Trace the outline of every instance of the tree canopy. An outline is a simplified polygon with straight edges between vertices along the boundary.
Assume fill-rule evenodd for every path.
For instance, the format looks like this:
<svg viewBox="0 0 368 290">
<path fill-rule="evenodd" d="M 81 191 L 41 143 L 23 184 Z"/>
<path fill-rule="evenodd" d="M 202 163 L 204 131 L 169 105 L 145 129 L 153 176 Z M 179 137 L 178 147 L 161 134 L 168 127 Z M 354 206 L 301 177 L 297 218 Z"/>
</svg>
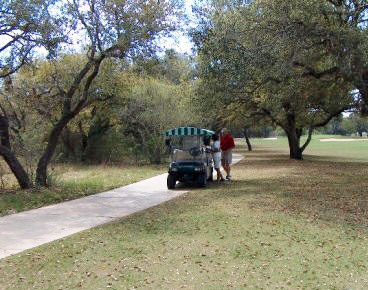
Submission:
<svg viewBox="0 0 368 290">
<path fill-rule="evenodd" d="M 130 1 L 110 0 L 106 1 L 94 0 L 90 1 L 78 0 L 58 2 L 49 2 L 45 7 L 37 5 L 37 1 L 21 0 L 17 1 L 6 1 L 2 13 L 4 13 L 4 34 L 9 36 L 7 30 L 15 32 L 12 39 L 2 48 L 6 61 L 2 61 L 2 70 L 7 77 L 22 66 L 30 55 L 34 46 L 40 44 L 42 39 L 54 39 L 49 43 L 54 43 L 56 48 L 62 41 L 52 37 L 53 34 L 44 30 L 44 26 L 55 28 L 56 33 L 63 34 L 66 28 L 72 28 L 74 34 L 68 34 L 71 46 L 75 42 L 83 47 L 84 57 L 79 58 L 78 63 L 69 65 L 69 71 L 65 74 L 59 64 L 55 65 L 43 66 L 48 73 L 42 86 L 32 85 L 21 96 L 29 101 L 32 97 L 34 101 L 44 95 L 48 95 L 47 103 L 39 107 L 53 114 L 53 124 L 48 129 L 44 144 L 43 153 L 37 164 L 36 183 L 42 186 L 47 185 L 47 167 L 54 154 L 60 136 L 67 125 L 96 98 L 101 98 L 101 94 L 95 90 L 94 82 L 100 71 L 102 64 L 109 59 L 118 59 L 127 61 L 144 52 L 148 52 L 155 47 L 154 43 L 157 37 L 171 32 L 176 29 L 182 17 L 180 1 Z M 11 147 L 9 136 L 9 115 L 17 116 L 14 112 L 15 106 L 10 106 L 11 113 L 6 111 L 5 105 L 1 105 L 2 110 L 1 119 L 1 138 L 0 153 L 7 161 L 22 187 L 26 188 L 30 186 L 30 181 Z M 9 104 L 10 85 L 4 87 L 4 102 Z M 52 9 L 57 10 L 58 19 L 62 19 L 64 24 L 60 24 L 53 18 Z M 66 42 L 61 48 L 65 50 L 69 47 Z M 112 95 L 104 94 L 103 99 Z M 8 85 L 13 82 L 9 78 Z M 11 58 L 14 54 L 18 58 Z M 55 21 L 50 24 L 46 21 Z M 60 78 L 61 72 L 64 77 Z M 26 49 L 24 54 L 20 53 Z M 15 17 L 19 14 L 20 18 Z"/>
<path fill-rule="evenodd" d="M 0 2 L 0 37 L 1 41 L 0 50 L 0 79 L 8 76 L 15 72 L 23 65 L 30 62 L 37 49 L 44 48 L 49 55 L 54 55 L 61 43 L 66 43 L 67 39 L 67 33 L 70 29 L 70 23 L 67 22 L 64 14 L 55 13 L 55 7 L 60 6 L 60 1 L 51 0 L 49 1 L 27 0 L 5 0 Z"/>
<path fill-rule="evenodd" d="M 353 93 L 354 83 L 344 75 L 339 67 L 339 59 L 324 44 L 324 36 L 342 28 L 333 21 L 336 16 L 333 7 L 328 2 L 311 0 L 271 1 L 260 0 L 249 3 L 234 1 L 214 1 L 205 9 L 201 9 L 198 13 L 202 23 L 192 34 L 198 50 L 200 59 L 200 71 L 204 86 L 207 90 L 207 98 L 212 96 L 216 100 L 221 100 L 222 104 L 242 106 L 250 115 L 261 115 L 282 128 L 288 136 L 291 158 L 302 159 L 302 153 L 310 141 L 309 137 L 304 145 L 300 145 L 300 138 L 305 128 L 311 134 L 315 128 L 326 125 L 331 119 L 352 106 L 356 105 Z M 323 13 L 327 13 L 327 17 L 323 17 Z"/>
</svg>

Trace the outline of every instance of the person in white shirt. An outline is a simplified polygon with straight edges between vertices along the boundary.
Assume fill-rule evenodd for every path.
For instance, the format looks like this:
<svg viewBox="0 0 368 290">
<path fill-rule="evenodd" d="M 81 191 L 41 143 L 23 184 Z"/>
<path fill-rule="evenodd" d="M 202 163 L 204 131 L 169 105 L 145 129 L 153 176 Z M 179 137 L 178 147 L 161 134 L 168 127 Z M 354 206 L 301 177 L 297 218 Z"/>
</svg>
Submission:
<svg viewBox="0 0 368 290">
<path fill-rule="evenodd" d="M 221 163 L 221 152 L 220 145 L 219 136 L 215 134 L 215 135 L 212 136 L 213 142 L 212 149 L 213 155 L 214 167 L 217 173 L 217 181 L 224 181 L 223 175 L 222 175 L 220 167 Z"/>
</svg>

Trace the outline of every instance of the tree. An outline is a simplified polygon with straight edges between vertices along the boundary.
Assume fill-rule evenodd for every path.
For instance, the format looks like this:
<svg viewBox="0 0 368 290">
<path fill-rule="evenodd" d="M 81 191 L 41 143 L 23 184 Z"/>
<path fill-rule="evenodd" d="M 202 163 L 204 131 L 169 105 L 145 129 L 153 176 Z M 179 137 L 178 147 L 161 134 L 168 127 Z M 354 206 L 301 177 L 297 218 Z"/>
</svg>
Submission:
<svg viewBox="0 0 368 290">
<path fill-rule="evenodd" d="M 334 118 L 323 128 L 318 131 L 322 132 L 324 134 L 341 135 L 345 135 L 348 133 L 345 127 L 344 126 L 344 119 L 343 114 L 340 115 Z"/>
<path fill-rule="evenodd" d="M 1 40 L 0 51 L 0 79 L 9 76 L 15 72 L 22 66 L 30 61 L 34 52 L 39 48 L 45 48 L 51 55 L 55 53 L 59 45 L 67 40 L 65 33 L 68 29 L 64 18 L 53 12 L 59 1 L 51 0 L 46 1 L 26 0 L 3 0 L 0 4 L 0 36 Z"/>
<path fill-rule="evenodd" d="M 85 58 L 78 69 L 69 72 L 69 82 L 63 85 L 57 77 L 57 71 L 51 77 L 52 81 L 49 86 L 41 88 L 34 88 L 26 94 L 25 98 L 32 94 L 36 97 L 46 93 L 57 102 L 61 103 L 60 109 L 46 139 L 46 144 L 42 155 L 38 162 L 36 176 L 36 184 L 43 186 L 47 186 L 47 167 L 55 151 L 60 136 L 66 126 L 84 109 L 99 96 L 98 91 L 93 91 L 93 84 L 100 71 L 102 63 L 111 58 L 116 59 L 127 59 L 153 48 L 154 41 L 156 37 L 174 30 L 181 16 L 179 3 L 174 1 L 123 1 L 116 0 L 102 1 L 98 0 L 86 1 L 79 0 L 63 2 L 64 6 L 58 10 L 72 27 L 76 28 L 79 34 L 74 39 L 85 38 L 84 45 Z"/>
<path fill-rule="evenodd" d="M 358 133 L 361 137 L 363 132 L 368 132 L 368 118 L 360 116 L 358 113 L 352 113 L 349 117 L 345 118 L 344 119 L 342 123 L 343 130 L 344 130 L 350 133 L 350 134 L 354 134 Z"/>
<path fill-rule="evenodd" d="M 327 21 L 319 18 L 316 12 L 325 7 L 318 0 L 303 1 L 299 0 L 287 1 L 268 1 L 258 0 L 250 4 L 233 1 L 215 1 L 214 9 L 201 10 L 202 25 L 192 33 L 200 55 L 201 67 L 201 75 L 205 82 L 205 86 L 216 92 L 217 98 L 222 98 L 226 104 L 238 103 L 252 115 L 259 115 L 269 119 L 272 123 L 283 128 L 288 138 L 291 159 L 302 159 L 302 154 L 309 143 L 314 129 L 325 125 L 333 118 L 352 105 L 353 98 L 350 92 L 353 87 L 330 65 L 335 60 L 325 57 L 325 53 L 313 45 L 316 39 L 309 31 L 330 25 Z M 301 146 L 300 139 L 305 128 L 309 134 L 305 143 Z"/>
<path fill-rule="evenodd" d="M 368 56 L 367 52 L 368 46 L 367 14 L 368 10 L 368 0 L 348 0 L 344 1 L 336 0 L 325 0 L 325 8 L 319 11 L 319 15 L 324 18 L 330 23 L 334 23 L 332 29 L 326 29 L 324 28 L 314 31 L 313 34 L 320 39 L 319 46 L 324 49 L 326 53 L 326 57 L 332 57 L 337 61 L 332 68 L 348 81 L 352 82 L 355 87 L 359 92 L 358 97 L 360 108 L 360 112 L 364 115 L 368 114 Z"/>
<path fill-rule="evenodd" d="M 170 128 L 195 122 L 195 115 L 190 105 L 192 79 L 188 78 L 191 63 L 188 59 L 171 52 L 170 62 L 166 62 L 166 56 L 149 58 L 140 57 L 132 64 L 122 63 L 113 59 L 105 60 L 101 66 L 99 74 L 91 86 L 89 105 L 65 127 L 60 136 L 61 145 L 57 148 L 58 157 L 70 160 L 80 160 L 84 162 L 99 162 L 116 159 L 115 152 L 125 153 L 130 147 L 138 158 L 155 163 L 159 163 L 166 149 L 163 143 L 162 132 Z M 28 125 L 27 131 L 31 131 L 30 120 L 39 129 L 34 133 L 39 136 L 33 143 L 42 144 L 47 136 L 46 132 L 56 123 L 59 115 L 63 108 L 63 100 L 54 96 L 51 91 L 56 91 L 55 79 L 60 87 L 67 87 L 73 78 L 69 71 L 78 71 L 86 56 L 78 55 L 61 55 L 58 61 L 43 61 L 35 62 L 33 66 L 27 66 L 20 70 L 14 82 L 15 91 L 12 98 L 15 105 L 25 110 L 26 119 L 24 125 Z M 33 94 L 23 98 L 30 91 L 45 92 L 42 94 Z M 175 79 L 166 71 L 176 71 Z M 29 145 L 23 152 L 27 152 L 31 150 Z"/>
<path fill-rule="evenodd" d="M 9 132 L 9 128 L 8 117 L 5 111 L 3 109 L 3 115 L 0 115 L 0 131 L 1 135 L 0 154 L 4 159 L 9 166 L 9 167 L 16 178 L 19 184 L 22 189 L 26 189 L 30 187 L 31 183 L 29 179 L 28 175 L 19 161 L 13 153 L 10 143 Z"/>
<path fill-rule="evenodd" d="M 12 120 L 8 119 L 15 117 L 14 111 L 9 106 L 9 94 L 12 89 L 12 84 L 11 75 L 18 71 L 23 65 L 29 62 L 33 54 L 37 48 L 44 48 L 50 55 L 54 55 L 59 45 L 66 41 L 65 31 L 67 31 L 63 17 L 57 15 L 52 13 L 57 1 L 40 1 L 10 0 L 5 0 L 0 3 L 0 36 L 1 40 L 0 51 L 0 81 L 2 84 L 2 89 L 1 94 L 4 98 L 0 104 L 0 120 L 1 126 L 0 135 L 2 141 L 0 145 L 0 154 L 4 159 L 17 179 L 22 188 L 29 188 L 32 183 L 23 167 L 13 151 L 9 136 L 9 124 Z"/>
<path fill-rule="evenodd" d="M 86 44 L 87 54 L 87 60 L 81 70 L 76 74 L 70 87 L 58 89 L 58 96 L 63 99 L 63 109 L 60 118 L 50 133 L 45 151 L 38 163 L 36 181 L 38 185 L 46 186 L 47 166 L 55 150 L 60 135 L 65 126 L 89 104 L 90 87 L 99 72 L 102 62 L 106 59 L 112 57 L 124 59 L 152 47 L 152 42 L 158 34 L 173 30 L 178 19 L 177 3 L 170 1 L 130 2 L 93 0 L 88 2 L 80 1 L 68 2 L 67 7 L 70 14 L 86 34 L 88 40 Z"/>
<path fill-rule="evenodd" d="M 44 143 L 48 132 L 55 126 L 63 109 L 63 99 L 58 97 L 58 87 L 68 87 L 72 83 L 73 73 L 79 70 L 86 57 L 80 54 L 61 55 L 57 61 L 35 61 L 32 66 L 25 66 L 18 72 L 14 81 L 14 91 L 12 95 L 12 107 L 20 114 L 24 116 L 22 135 L 22 140 L 29 140 L 28 132 L 32 132 L 32 125 L 38 129 L 34 136 L 38 135 L 38 140 L 32 140 L 36 144 Z M 113 124 L 108 110 L 109 106 L 121 106 L 124 98 L 129 92 L 129 83 L 131 79 L 119 62 L 112 59 L 107 59 L 102 64 L 99 73 L 90 88 L 88 106 L 81 110 L 80 114 L 67 124 L 60 135 L 64 153 L 70 158 L 76 160 L 85 160 L 88 146 L 91 140 L 103 135 Z M 25 146 L 26 152 L 31 151 L 30 146 Z M 32 148 L 38 147 L 34 144 Z"/>
<path fill-rule="evenodd" d="M 163 133 L 169 129 L 182 126 L 195 126 L 199 123 L 195 112 L 190 104 L 191 90 L 187 83 L 179 85 L 166 81 L 149 78 L 141 78 L 132 89 L 132 92 L 125 107 L 117 108 L 116 111 L 120 118 L 124 135 L 131 140 L 131 148 L 137 156 L 140 155 L 147 159 L 152 163 L 161 163 L 162 159 L 166 154 L 166 147 L 164 142 Z"/>
<path fill-rule="evenodd" d="M 132 67 L 132 72 L 137 74 L 141 76 L 148 76 L 153 77 L 157 79 L 163 79 L 177 85 L 194 80 L 194 74 L 193 59 L 185 55 L 179 53 L 172 49 L 168 50 L 167 49 L 162 57 L 155 55 L 151 57 L 140 56 L 134 63 Z"/>
</svg>

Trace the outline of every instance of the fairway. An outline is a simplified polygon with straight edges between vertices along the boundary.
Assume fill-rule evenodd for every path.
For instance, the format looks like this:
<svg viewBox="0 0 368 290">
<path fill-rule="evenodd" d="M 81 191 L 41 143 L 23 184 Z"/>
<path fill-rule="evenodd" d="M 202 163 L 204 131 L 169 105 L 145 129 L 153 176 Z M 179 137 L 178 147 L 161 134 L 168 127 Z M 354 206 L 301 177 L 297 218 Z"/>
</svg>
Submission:
<svg viewBox="0 0 368 290">
<path fill-rule="evenodd" d="M 311 142 L 304 152 L 304 159 L 311 160 L 323 159 L 327 161 L 341 161 L 364 162 L 368 162 L 368 143 L 367 139 L 363 139 L 357 138 L 358 141 L 342 142 L 344 141 L 328 142 L 321 142 L 321 140 L 327 140 L 333 138 L 338 139 L 333 135 L 313 135 Z M 280 137 L 276 139 L 265 139 L 259 138 L 251 139 L 252 145 L 259 149 L 269 149 L 278 151 L 288 153 L 288 142 L 286 137 Z M 306 137 L 301 137 L 301 144 L 304 144 Z M 346 137 L 340 136 L 339 139 L 348 139 Z"/>
<path fill-rule="evenodd" d="M 321 142 L 317 139 L 313 140 L 307 150 L 304 161 L 289 160 L 285 138 L 274 140 L 251 139 L 255 151 L 249 153 L 245 148 L 243 140 L 238 140 L 237 152 L 244 154 L 244 159 L 232 169 L 233 182 L 225 184 L 211 184 L 206 189 L 190 188 L 190 192 L 177 199 L 113 223 L 95 228 L 0 261 L 0 289 L 220 289 L 366 289 L 368 285 L 368 251 L 367 246 L 368 206 L 368 158 L 366 142 Z"/>
</svg>

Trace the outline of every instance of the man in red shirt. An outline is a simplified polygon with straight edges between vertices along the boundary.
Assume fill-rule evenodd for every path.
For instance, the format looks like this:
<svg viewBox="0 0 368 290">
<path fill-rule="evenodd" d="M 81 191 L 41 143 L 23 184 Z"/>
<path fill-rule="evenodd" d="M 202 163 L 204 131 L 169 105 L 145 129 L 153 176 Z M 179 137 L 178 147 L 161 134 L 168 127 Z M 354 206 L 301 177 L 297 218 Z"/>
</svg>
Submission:
<svg viewBox="0 0 368 290">
<path fill-rule="evenodd" d="M 224 128 L 221 132 L 222 132 L 220 141 L 221 153 L 221 159 L 222 165 L 226 173 L 226 179 L 231 181 L 231 177 L 230 173 L 231 169 L 230 166 L 232 162 L 232 149 L 236 147 L 235 146 L 234 140 L 230 133 L 229 129 Z"/>
</svg>

